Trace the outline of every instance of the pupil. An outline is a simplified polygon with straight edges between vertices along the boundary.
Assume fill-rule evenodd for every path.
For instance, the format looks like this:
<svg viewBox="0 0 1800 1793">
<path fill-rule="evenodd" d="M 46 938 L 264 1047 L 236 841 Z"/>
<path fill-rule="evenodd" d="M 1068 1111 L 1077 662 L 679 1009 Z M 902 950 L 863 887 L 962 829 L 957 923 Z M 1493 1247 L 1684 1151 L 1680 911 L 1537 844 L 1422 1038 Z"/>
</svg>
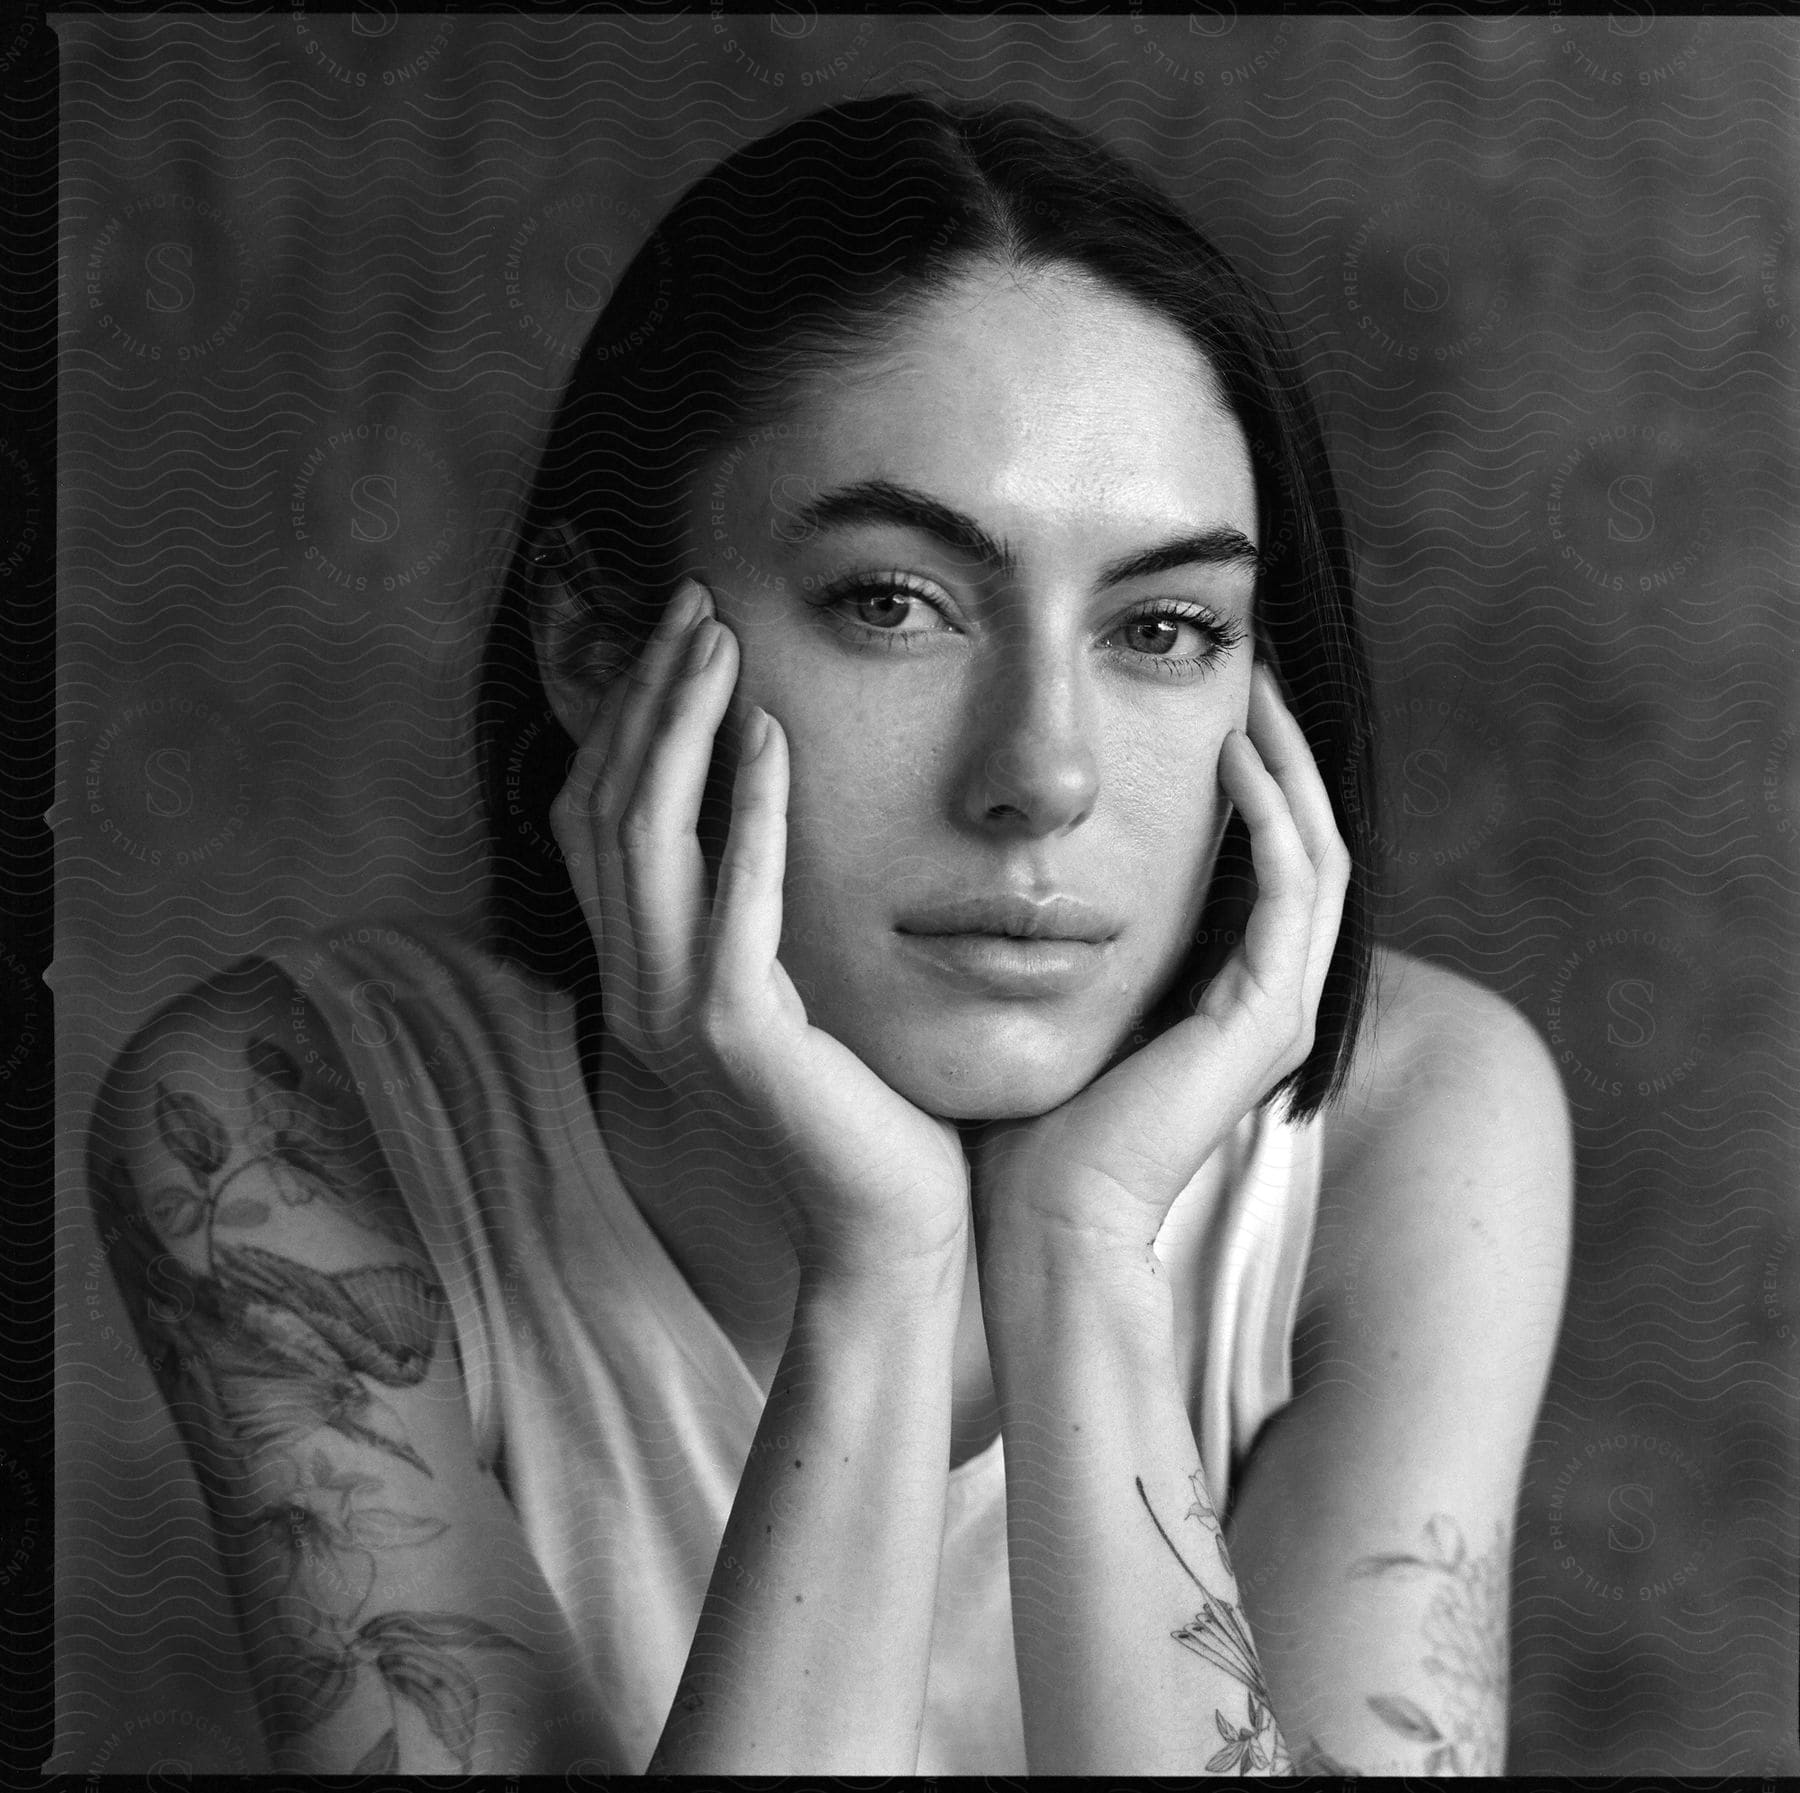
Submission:
<svg viewBox="0 0 1800 1793">
<path fill-rule="evenodd" d="M 1159 645 L 1164 649 L 1172 647 L 1176 625 L 1171 619 L 1165 618 L 1144 619 L 1137 627 L 1147 632 L 1159 632 L 1157 644 L 1146 642 L 1146 645 Z"/>
<path fill-rule="evenodd" d="M 871 622 L 898 621 L 904 612 L 906 601 L 891 593 L 882 593 L 866 597 L 862 600 Z"/>
</svg>

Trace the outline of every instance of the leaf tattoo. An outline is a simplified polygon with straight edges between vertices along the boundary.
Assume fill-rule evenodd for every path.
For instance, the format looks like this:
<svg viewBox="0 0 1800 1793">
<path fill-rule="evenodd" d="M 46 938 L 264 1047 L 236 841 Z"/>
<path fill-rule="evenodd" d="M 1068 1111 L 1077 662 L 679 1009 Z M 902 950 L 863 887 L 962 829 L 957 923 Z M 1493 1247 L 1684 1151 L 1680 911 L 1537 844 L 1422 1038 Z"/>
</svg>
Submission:
<svg viewBox="0 0 1800 1793">
<path fill-rule="evenodd" d="M 202 1100 L 182 1092 L 172 1091 L 159 1080 L 153 1118 L 160 1138 L 174 1156 L 202 1183 L 216 1173 L 230 1155 L 226 1131 Z"/>
<path fill-rule="evenodd" d="M 166 1184 L 154 1191 L 149 1199 L 148 1210 L 151 1220 L 172 1239 L 181 1239 L 192 1235 L 205 1221 L 207 1209 L 203 1198 L 176 1184 Z"/>
<path fill-rule="evenodd" d="M 1443 1742 L 1442 1735 L 1428 1715 L 1412 1701 L 1400 1695 L 1371 1695 L 1367 1703 L 1389 1727 L 1412 1740 L 1422 1742 Z"/>
<path fill-rule="evenodd" d="M 1426 1554 L 1387 1553 L 1362 1557 L 1350 1568 L 1351 1577 L 1414 1581 L 1432 1577 L 1437 1583 L 1423 1626 L 1430 1652 L 1420 1664 L 1438 1687 L 1438 1718 L 1404 1694 L 1387 1693 L 1370 1696 L 1366 1702 L 1387 1727 L 1413 1743 L 1433 1746 L 1424 1766 L 1426 1774 L 1497 1774 L 1502 1770 L 1509 1675 L 1507 1656 L 1505 1527 L 1496 1523 L 1494 1544 L 1485 1552 L 1471 1554 L 1453 1518 L 1439 1513 L 1425 1526 Z"/>
<path fill-rule="evenodd" d="M 359 1760 L 351 1771 L 354 1774 L 375 1774 L 396 1772 L 398 1765 L 398 1751 L 395 1727 L 391 1726 Z"/>
<path fill-rule="evenodd" d="M 339 1634 L 335 1648 L 300 1639 L 285 1664 L 279 1691 L 280 1722 L 285 1736 L 311 1729 L 335 1713 L 352 1694 L 361 1666 L 373 1665 L 391 1697 L 412 1703 L 464 1773 L 470 1773 L 480 1694 L 473 1673 L 450 1652 L 454 1650 L 495 1649 L 531 1654 L 528 1647 L 499 1629 L 467 1615 L 389 1611 L 369 1619 L 346 1641 Z M 398 1763 L 397 1726 L 393 1726 L 363 1759 L 365 1763 L 383 1749 Z"/>
<path fill-rule="evenodd" d="M 277 1736 L 286 1737 L 309 1731 L 332 1716 L 349 1698 L 355 1682 L 355 1667 L 345 1649 L 333 1649 L 306 1638 L 296 1638 L 282 1660 L 269 1696 Z"/>
<path fill-rule="evenodd" d="M 1275 1723 L 1266 1683 L 1247 1627 L 1233 1602 L 1208 1590 L 1168 1534 L 1151 1505 L 1141 1477 L 1135 1480 L 1139 1496 L 1164 1542 L 1202 1594 L 1202 1608 L 1191 1621 L 1171 1633 L 1172 1638 L 1245 1688 L 1248 1719 L 1240 1726 L 1215 1710 L 1215 1724 L 1225 1745 L 1205 1764 L 1208 1773 L 1284 1772 L 1288 1765 L 1287 1752 Z M 1229 1562 L 1200 1470 L 1188 1477 L 1195 1498 L 1185 1517 L 1199 1519 L 1218 1543 L 1220 1559 L 1229 1572 Z"/>
<path fill-rule="evenodd" d="M 250 1100 L 253 1118 L 245 1135 L 253 1155 L 247 1162 L 261 1164 L 285 1206 L 304 1206 L 322 1197 L 340 1201 L 340 1211 L 359 1228 L 402 1245 L 410 1243 L 405 1227 L 378 1204 L 341 1203 L 341 1191 L 359 1175 L 359 1159 L 340 1142 L 341 1124 L 333 1125 L 328 1110 L 305 1091 L 303 1070 L 278 1042 L 259 1036 L 246 1047 L 246 1062 L 251 1074 Z"/>
<path fill-rule="evenodd" d="M 302 1072 L 291 1056 L 277 1042 L 266 1037 L 252 1038 L 246 1050 L 246 1058 L 252 1072 L 258 1080 L 273 1084 L 292 1093 L 300 1090 L 304 1081 Z"/>
<path fill-rule="evenodd" d="M 473 1673 L 448 1652 L 457 1649 L 504 1649 L 529 1654 L 528 1648 L 504 1632 L 469 1616 L 399 1612 L 379 1615 L 360 1627 L 354 1649 L 361 1658 L 372 1655 L 376 1669 L 392 1692 L 414 1704 L 465 1773 L 470 1772 L 475 1725 L 478 1711 L 478 1692 Z"/>
<path fill-rule="evenodd" d="M 381 1478 L 337 1469 L 322 1450 L 314 1450 L 310 1482 L 295 1486 L 283 1499 L 260 1510 L 245 1522 L 247 1530 L 270 1537 L 289 1553 L 289 1569 L 284 1594 L 292 1597 L 303 1588 L 313 1598 L 333 1584 L 354 1586 L 346 1565 L 352 1566 L 361 1584 L 344 1617 L 353 1619 L 366 1602 L 377 1578 L 376 1551 L 427 1545 L 450 1529 L 447 1521 L 431 1516 L 357 1504 L 359 1497 L 383 1489 Z M 329 1497 L 322 1503 L 305 1498 L 318 1493 Z"/>
</svg>

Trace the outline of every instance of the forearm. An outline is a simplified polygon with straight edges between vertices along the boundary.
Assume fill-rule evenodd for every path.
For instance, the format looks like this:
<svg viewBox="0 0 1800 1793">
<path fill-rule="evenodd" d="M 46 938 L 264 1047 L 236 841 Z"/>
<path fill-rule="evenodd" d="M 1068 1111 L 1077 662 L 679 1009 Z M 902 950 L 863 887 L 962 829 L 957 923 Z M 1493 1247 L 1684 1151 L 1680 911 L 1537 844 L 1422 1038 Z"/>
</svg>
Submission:
<svg viewBox="0 0 1800 1793">
<path fill-rule="evenodd" d="M 938 1275 L 912 1275 L 876 1290 L 802 1279 L 793 1327 L 731 1512 L 681 1685 L 651 1765 L 658 1772 L 910 1774 L 915 1767 L 944 1522 L 952 1357 L 964 1272 L 961 1256 Z"/>
<path fill-rule="evenodd" d="M 1284 1769 L 1288 1761 L 1272 1718 L 1179 1387 L 1167 1284 L 1147 1249 L 1140 1264 L 1036 1238 L 1015 1243 L 984 1242 L 981 1267 L 983 1301 L 1005 1442 L 1013 1618 L 1028 1760 L 1031 1773 L 1190 1774 Z"/>
</svg>

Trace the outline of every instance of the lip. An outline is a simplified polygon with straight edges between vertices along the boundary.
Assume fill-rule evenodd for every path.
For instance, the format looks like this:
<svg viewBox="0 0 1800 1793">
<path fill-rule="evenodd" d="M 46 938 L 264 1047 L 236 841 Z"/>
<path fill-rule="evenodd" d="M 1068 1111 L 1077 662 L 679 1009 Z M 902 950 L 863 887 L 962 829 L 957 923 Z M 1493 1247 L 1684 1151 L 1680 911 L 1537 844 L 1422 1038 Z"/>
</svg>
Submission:
<svg viewBox="0 0 1800 1793">
<path fill-rule="evenodd" d="M 1110 942 L 1065 938 L 1018 938 L 986 932 L 920 933 L 897 930 L 911 954 L 966 994 L 973 989 L 989 995 L 1018 999 L 1076 995 L 1093 984 L 1109 954 Z"/>
<path fill-rule="evenodd" d="M 914 912 L 896 924 L 897 932 L 912 937 L 965 936 L 1002 937 L 1016 941 L 1101 944 L 1118 934 L 1118 924 L 1097 908 L 1073 896 L 1059 893 L 1037 899 L 1012 892 L 951 899 Z"/>
</svg>

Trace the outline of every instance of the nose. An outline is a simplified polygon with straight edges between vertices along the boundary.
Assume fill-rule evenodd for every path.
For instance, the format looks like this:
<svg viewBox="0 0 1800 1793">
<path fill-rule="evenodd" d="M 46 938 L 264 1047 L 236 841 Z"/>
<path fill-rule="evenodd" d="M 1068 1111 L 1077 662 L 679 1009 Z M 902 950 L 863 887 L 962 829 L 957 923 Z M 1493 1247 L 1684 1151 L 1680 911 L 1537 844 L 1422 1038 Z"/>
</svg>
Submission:
<svg viewBox="0 0 1800 1793">
<path fill-rule="evenodd" d="M 975 706 L 959 794 L 963 820 L 984 831 L 1002 830 L 1032 837 L 1061 835 L 1076 827 L 1092 812 L 1100 786 L 1088 692 L 1073 668 L 1041 646 L 1033 655 L 1001 655 L 986 679 L 972 682 L 970 695 Z"/>
</svg>

